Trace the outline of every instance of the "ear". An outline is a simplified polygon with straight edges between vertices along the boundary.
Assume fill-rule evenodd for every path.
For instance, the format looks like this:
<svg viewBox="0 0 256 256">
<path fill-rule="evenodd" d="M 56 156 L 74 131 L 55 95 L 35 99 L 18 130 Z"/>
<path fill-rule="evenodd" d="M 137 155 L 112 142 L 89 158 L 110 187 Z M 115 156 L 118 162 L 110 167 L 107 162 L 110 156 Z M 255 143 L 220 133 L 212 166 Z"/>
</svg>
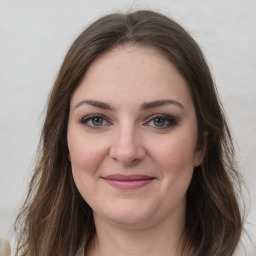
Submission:
<svg viewBox="0 0 256 256">
<path fill-rule="evenodd" d="M 204 149 L 199 149 L 201 150 L 197 150 L 194 155 L 194 167 L 196 167 L 200 166 L 204 158 L 205 153 Z"/>
<path fill-rule="evenodd" d="M 71 161 L 71 157 L 69 151 L 68 154 L 68 160 Z"/>
<path fill-rule="evenodd" d="M 207 136 L 208 138 L 207 132 L 204 132 L 203 137 L 203 145 L 199 147 L 197 147 L 197 148 L 194 155 L 194 167 L 196 167 L 200 166 L 204 158 L 207 148 Z"/>
</svg>

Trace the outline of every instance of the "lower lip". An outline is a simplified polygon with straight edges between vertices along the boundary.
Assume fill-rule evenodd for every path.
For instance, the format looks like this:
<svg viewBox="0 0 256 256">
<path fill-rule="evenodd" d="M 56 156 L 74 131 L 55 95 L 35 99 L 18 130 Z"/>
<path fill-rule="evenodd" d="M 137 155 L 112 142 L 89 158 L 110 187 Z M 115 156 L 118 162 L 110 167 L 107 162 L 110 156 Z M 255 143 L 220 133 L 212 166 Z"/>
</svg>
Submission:
<svg viewBox="0 0 256 256">
<path fill-rule="evenodd" d="M 153 181 L 153 179 L 134 180 L 119 180 L 105 179 L 106 182 L 112 186 L 119 189 L 137 189 L 143 187 L 147 185 Z"/>
</svg>

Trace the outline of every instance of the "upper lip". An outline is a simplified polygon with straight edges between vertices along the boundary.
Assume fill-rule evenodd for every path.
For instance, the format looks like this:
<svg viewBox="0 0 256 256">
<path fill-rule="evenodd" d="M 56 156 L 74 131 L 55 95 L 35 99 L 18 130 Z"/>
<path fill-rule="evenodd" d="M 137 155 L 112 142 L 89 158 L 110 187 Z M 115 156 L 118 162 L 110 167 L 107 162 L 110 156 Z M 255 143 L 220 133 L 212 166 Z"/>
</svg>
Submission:
<svg viewBox="0 0 256 256">
<path fill-rule="evenodd" d="M 145 175 L 141 175 L 137 174 L 133 175 L 114 174 L 106 176 L 102 177 L 105 179 L 112 180 L 125 181 L 140 180 L 144 180 L 153 179 L 154 177 L 149 176 Z"/>
</svg>

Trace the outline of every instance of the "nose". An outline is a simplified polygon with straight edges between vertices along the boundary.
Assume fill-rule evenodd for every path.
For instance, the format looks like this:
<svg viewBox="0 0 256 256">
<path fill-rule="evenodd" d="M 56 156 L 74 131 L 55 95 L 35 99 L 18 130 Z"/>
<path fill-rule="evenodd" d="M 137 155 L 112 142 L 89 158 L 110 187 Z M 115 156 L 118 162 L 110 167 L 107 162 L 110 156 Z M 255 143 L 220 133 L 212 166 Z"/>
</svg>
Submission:
<svg viewBox="0 0 256 256">
<path fill-rule="evenodd" d="M 119 128 L 115 132 L 114 138 L 110 149 L 110 156 L 116 161 L 118 161 L 124 165 L 131 165 L 135 163 L 139 162 L 144 159 L 146 155 L 146 151 L 143 142 L 142 138 L 138 131 L 134 127 L 127 125 L 128 126 L 123 126 Z"/>
</svg>

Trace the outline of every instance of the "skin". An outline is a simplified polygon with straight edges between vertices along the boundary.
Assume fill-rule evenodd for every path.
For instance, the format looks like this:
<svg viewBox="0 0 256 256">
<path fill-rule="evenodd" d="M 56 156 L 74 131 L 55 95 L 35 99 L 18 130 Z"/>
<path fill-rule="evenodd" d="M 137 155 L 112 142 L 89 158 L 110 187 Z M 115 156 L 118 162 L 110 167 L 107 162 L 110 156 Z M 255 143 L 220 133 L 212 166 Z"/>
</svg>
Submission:
<svg viewBox="0 0 256 256">
<path fill-rule="evenodd" d="M 197 125 L 195 111 L 186 81 L 176 69 L 174 65 L 155 49 L 136 46 L 127 45 L 115 48 L 102 55 L 92 63 L 71 99 L 67 138 L 70 158 L 74 180 L 79 191 L 93 210 L 97 234 L 88 255 L 180 255 L 181 237 L 184 228 L 186 196 L 186 192 L 190 183 L 195 166 L 200 165 L 204 154 L 197 148 Z M 132 175 L 145 175 L 151 179 L 150 183 L 138 188 L 126 189 L 114 187 L 106 181 L 106 177 L 113 174 Z M 157 101 L 159 104 L 147 104 Z"/>
</svg>

